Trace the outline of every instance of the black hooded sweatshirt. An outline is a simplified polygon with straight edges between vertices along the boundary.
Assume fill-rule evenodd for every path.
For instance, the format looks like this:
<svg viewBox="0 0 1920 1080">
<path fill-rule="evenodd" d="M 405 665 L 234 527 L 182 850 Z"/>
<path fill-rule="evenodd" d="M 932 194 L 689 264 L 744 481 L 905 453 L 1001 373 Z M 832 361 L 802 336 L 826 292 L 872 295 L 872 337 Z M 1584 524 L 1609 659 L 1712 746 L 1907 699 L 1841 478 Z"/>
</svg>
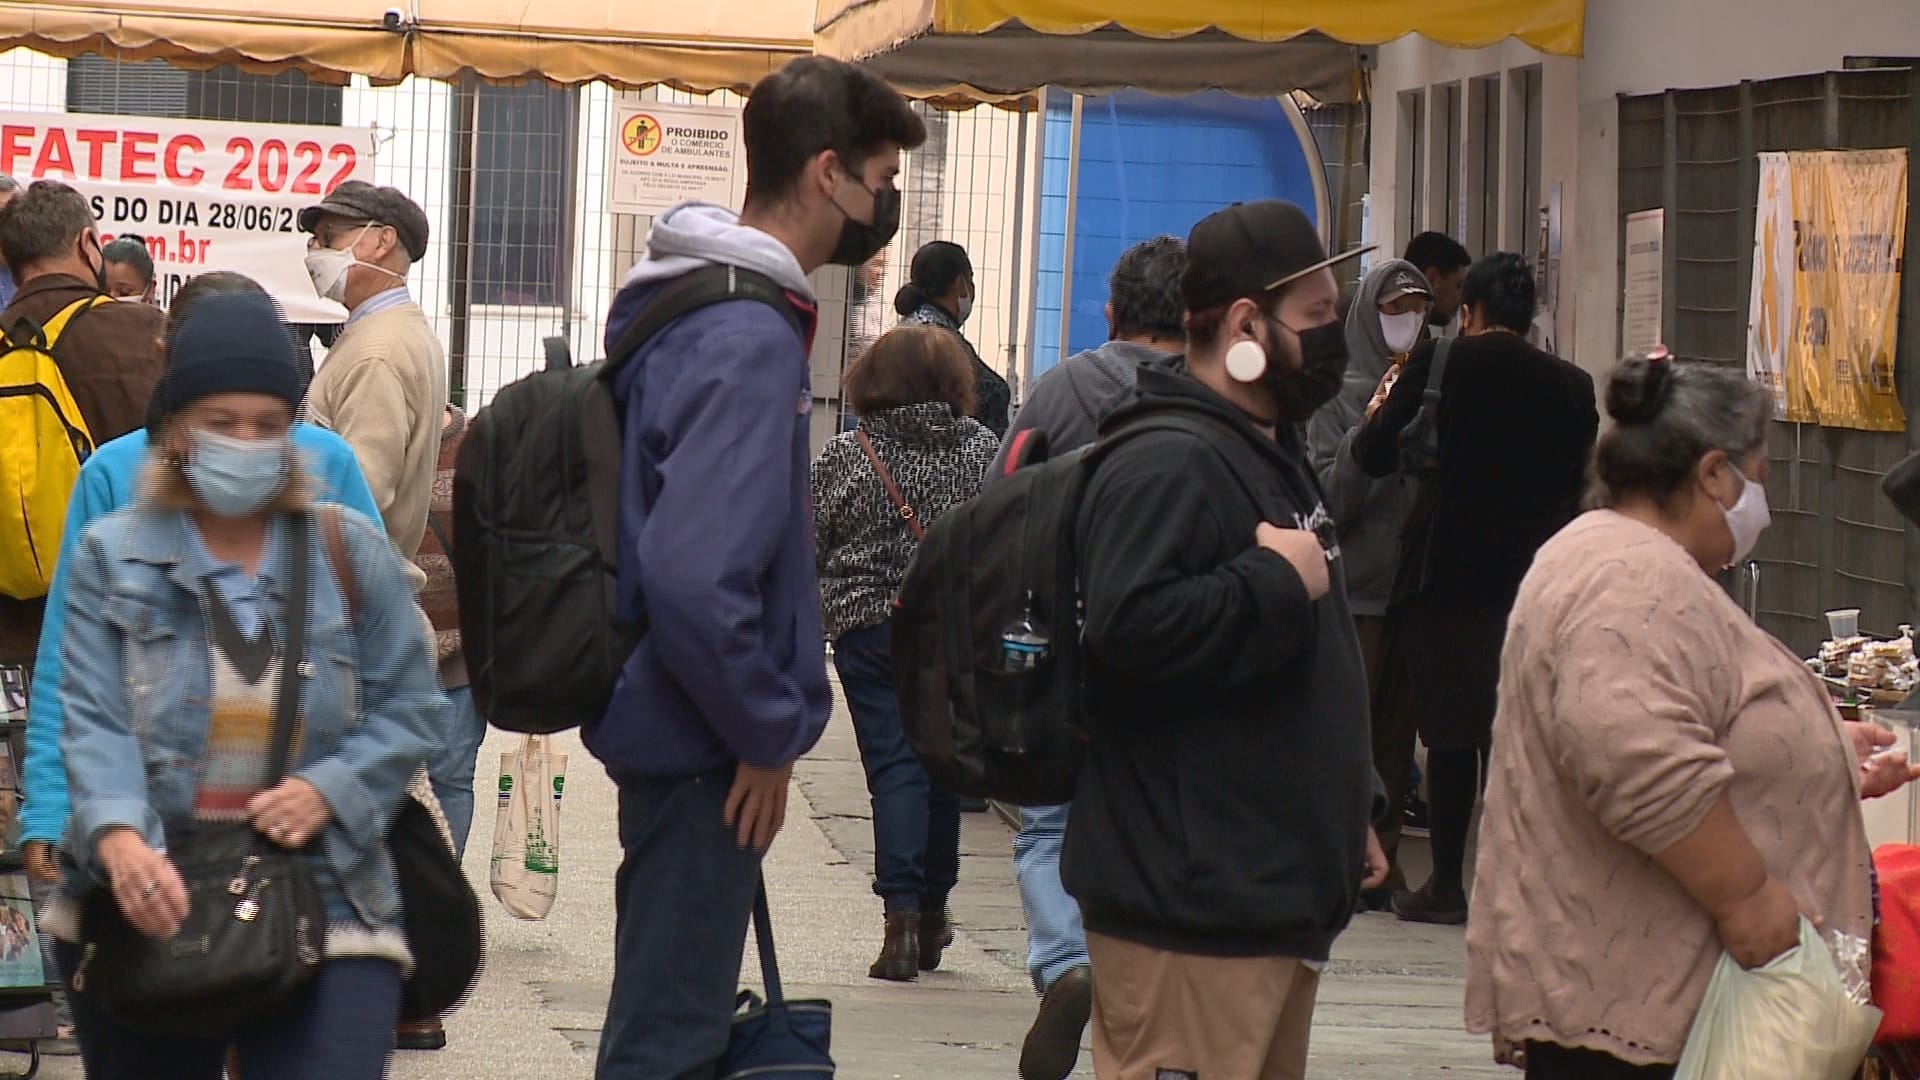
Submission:
<svg viewBox="0 0 1920 1080">
<path fill-rule="evenodd" d="M 1064 846 L 1063 879 L 1091 931 L 1171 951 L 1228 956 L 1287 956 L 1321 961 L 1357 906 L 1368 826 L 1379 788 L 1371 764 L 1365 677 L 1333 530 L 1296 428 L 1270 438 L 1175 361 L 1141 368 L 1137 397 L 1105 420 L 1103 433 L 1147 415 L 1179 413 L 1211 421 L 1212 435 L 1154 431 L 1115 449 L 1090 479 L 1075 531 L 1086 606 L 1085 640 L 1091 740 Z M 1263 521 L 1317 532 L 1329 544 L 1331 590 L 1316 602 L 1286 559 L 1255 544 L 1256 526 Z"/>
</svg>

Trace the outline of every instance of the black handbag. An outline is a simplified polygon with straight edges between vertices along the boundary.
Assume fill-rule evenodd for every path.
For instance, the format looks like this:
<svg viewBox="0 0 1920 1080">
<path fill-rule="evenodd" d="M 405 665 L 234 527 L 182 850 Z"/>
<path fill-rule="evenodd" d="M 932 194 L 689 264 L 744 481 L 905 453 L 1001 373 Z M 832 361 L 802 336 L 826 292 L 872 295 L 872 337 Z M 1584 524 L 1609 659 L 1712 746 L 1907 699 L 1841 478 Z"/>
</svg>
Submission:
<svg viewBox="0 0 1920 1080">
<path fill-rule="evenodd" d="M 167 854 L 188 889 L 190 910 L 176 935 L 165 939 L 146 936 L 125 919 L 109 887 L 94 888 L 85 899 L 82 916 L 82 957 L 70 977 L 70 989 L 88 996 L 120 1023 L 143 1032 L 189 1038 L 219 1038 L 274 1012 L 315 977 L 323 960 L 327 926 L 324 905 L 302 853 L 270 843 L 248 823 L 196 823 L 167 833 Z M 299 705 L 298 672 L 305 658 L 307 622 L 310 616 L 312 520 L 304 515 L 295 518 L 288 560 L 287 639 L 277 683 L 267 787 L 285 778 Z"/>
<path fill-rule="evenodd" d="M 403 1022 L 435 1021 L 459 1004 L 471 990 L 479 975 L 485 945 L 479 900 L 429 809 L 409 794 L 403 801 L 387 836 L 402 901 L 402 924 L 415 967 L 402 986 L 400 1018 Z M 329 505 L 319 510 L 324 548 L 351 617 L 357 618 L 358 592 L 337 508 Z"/>
</svg>

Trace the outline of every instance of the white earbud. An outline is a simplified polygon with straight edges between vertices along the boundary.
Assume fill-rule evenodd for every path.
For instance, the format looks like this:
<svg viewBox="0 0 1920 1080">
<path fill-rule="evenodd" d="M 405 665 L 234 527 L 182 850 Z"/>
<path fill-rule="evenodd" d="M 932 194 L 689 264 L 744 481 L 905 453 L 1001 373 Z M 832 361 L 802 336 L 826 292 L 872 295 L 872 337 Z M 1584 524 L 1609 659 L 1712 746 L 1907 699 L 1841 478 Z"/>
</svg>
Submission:
<svg viewBox="0 0 1920 1080">
<path fill-rule="evenodd" d="M 1256 340 L 1242 340 L 1229 347 L 1224 358 L 1226 370 L 1230 377 L 1241 383 L 1253 383 L 1263 377 L 1269 360 L 1266 351 Z"/>
</svg>

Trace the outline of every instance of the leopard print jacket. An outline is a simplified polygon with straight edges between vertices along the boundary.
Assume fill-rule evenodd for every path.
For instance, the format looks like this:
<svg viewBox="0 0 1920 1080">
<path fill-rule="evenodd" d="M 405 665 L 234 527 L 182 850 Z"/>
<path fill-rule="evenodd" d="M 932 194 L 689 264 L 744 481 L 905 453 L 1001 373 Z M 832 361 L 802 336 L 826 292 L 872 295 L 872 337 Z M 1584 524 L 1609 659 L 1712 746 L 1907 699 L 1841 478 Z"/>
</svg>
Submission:
<svg viewBox="0 0 1920 1080">
<path fill-rule="evenodd" d="M 816 554 L 825 629 L 829 640 L 885 622 L 917 544 L 852 433 L 834 436 L 810 467 Z M 999 446 L 996 437 L 973 418 L 955 417 L 946 403 L 921 403 L 877 412 L 860 420 L 903 497 L 924 524 L 931 524 L 939 515 L 976 494 Z"/>
</svg>

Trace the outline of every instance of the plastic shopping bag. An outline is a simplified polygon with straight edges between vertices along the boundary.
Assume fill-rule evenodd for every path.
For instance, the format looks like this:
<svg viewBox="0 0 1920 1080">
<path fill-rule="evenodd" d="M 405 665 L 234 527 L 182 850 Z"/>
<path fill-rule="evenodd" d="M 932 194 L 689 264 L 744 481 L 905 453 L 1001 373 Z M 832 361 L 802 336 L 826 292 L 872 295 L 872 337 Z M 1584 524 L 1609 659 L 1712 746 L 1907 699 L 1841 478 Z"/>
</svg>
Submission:
<svg viewBox="0 0 1920 1080">
<path fill-rule="evenodd" d="M 548 916 L 557 894 L 560 852 L 560 813 L 567 755 L 550 751 L 546 736 L 527 735 L 519 751 L 502 753 L 496 822 L 490 870 L 491 889 L 512 916 L 536 921 Z"/>
<path fill-rule="evenodd" d="M 1881 1018 L 1880 1011 L 1865 1003 L 1863 988 L 1848 989 L 1833 951 L 1808 920 L 1800 920 L 1800 945 L 1751 972 L 1723 953 L 1690 1032 L 1675 1076 L 1677 1080 L 1849 1080 L 1858 1070 Z"/>
</svg>

